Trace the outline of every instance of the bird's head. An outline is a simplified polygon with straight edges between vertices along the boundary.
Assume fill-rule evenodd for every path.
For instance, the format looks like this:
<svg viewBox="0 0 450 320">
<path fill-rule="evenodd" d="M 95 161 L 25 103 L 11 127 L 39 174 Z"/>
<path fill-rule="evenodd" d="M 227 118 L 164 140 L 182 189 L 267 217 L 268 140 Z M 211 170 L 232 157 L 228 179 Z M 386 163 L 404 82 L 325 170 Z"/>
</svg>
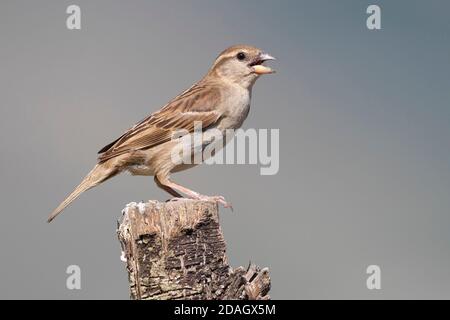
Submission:
<svg viewBox="0 0 450 320">
<path fill-rule="evenodd" d="M 264 62 L 271 60 L 275 60 L 275 58 L 261 50 L 255 47 L 243 45 L 237 45 L 224 50 L 216 59 L 208 74 L 210 76 L 215 76 L 227 81 L 235 83 L 247 88 L 251 87 L 260 75 L 274 73 L 275 71 L 264 65 Z"/>
</svg>

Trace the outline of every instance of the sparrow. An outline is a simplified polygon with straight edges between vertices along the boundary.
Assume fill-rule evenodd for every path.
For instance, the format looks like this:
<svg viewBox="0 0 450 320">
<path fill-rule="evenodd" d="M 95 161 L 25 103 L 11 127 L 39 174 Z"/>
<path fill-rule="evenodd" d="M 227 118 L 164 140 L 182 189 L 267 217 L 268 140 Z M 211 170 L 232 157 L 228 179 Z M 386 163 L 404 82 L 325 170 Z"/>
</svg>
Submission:
<svg viewBox="0 0 450 320">
<path fill-rule="evenodd" d="M 173 139 L 174 133 L 183 130 L 189 133 L 194 132 L 194 123 L 201 122 L 203 135 L 213 128 L 225 133 L 226 129 L 239 129 L 249 113 L 253 85 L 261 75 L 275 73 L 263 63 L 276 58 L 255 47 L 246 45 L 236 45 L 229 48 L 220 53 L 209 70 L 203 78 L 187 90 L 177 96 L 159 110 L 153 113 L 129 129 L 118 138 L 101 149 L 95 166 L 75 189 L 48 217 L 49 223 L 70 204 L 84 192 L 123 172 L 128 172 L 134 175 L 154 176 L 155 184 L 176 198 L 183 198 L 182 194 L 191 199 L 214 201 L 227 207 L 231 207 L 222 196 L 206 196 L 178 184 L 170 178 L 170 174 L 190 168 L 195 165 L 173 162 L 171 155 L 173 150 L 179 143 L 179 139 Z"/>
</svg>

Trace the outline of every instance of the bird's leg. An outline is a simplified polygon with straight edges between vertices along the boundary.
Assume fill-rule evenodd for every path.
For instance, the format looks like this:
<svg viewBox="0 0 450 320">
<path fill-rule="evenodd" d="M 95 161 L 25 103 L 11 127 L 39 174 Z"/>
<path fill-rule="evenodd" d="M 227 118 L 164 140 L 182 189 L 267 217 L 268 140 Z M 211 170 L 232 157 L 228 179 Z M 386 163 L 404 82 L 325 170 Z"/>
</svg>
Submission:
<svg viewBox="0 0 450 320">
<path fill-rule="evenodd" d="M 229 208 L 233 211 L 233 208 L 231 204 L 227 202 L 223 196 L 209 196 L 200 194 L 192 190 L 182 186 L 172 181 L 166 177 L 162 178 L 161 176 L 154 179 L 157 179 L 161 185 L 172 190 L 176 192 L 180 192 L 186 195 L 191 199 L 200 200 L 211 201 L 222 204 L 225 208 Z"/>
<path fill-rule="evenodd" d="M 167 192 L 176 198 L 183 198 L 183 196 L 179 193 L 168 186 L 161 183 L 156 175 L 155 174 L 154 180 L 158 187 L 159 187 Z"/>
</svg>

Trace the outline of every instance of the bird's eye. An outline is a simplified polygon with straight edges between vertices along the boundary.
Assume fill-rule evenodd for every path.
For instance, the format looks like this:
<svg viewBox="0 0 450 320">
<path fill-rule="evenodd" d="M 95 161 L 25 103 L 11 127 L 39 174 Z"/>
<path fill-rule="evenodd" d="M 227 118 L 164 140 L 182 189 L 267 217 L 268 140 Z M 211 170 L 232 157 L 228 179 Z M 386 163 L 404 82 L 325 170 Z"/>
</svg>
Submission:
<svg viewBox="0 0 450 320">
<path fill-rule="evenodd" d="M 241 61 L 245 59 L 246 57 L 245 53 L 243 52 L 239 52 L 237 55 L 237 59 Z"/>
</svg>

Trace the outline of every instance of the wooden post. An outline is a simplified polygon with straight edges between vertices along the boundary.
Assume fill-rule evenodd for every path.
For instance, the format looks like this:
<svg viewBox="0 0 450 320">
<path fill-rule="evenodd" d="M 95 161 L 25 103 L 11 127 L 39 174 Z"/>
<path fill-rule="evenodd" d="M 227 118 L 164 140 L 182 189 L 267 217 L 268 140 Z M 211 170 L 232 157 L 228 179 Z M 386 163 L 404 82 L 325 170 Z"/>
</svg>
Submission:
<svg viewBox="0 0 450 320">
<path fill-rule="evenodd" d="M 129 275 L 130 290 L 132 299 L 215 299 L 219 300 L 232 299 L 252 300 L 257 299 L 269 299 L 270 280 L 267 268 L 261 269 L 252 264 L 247 268 L 240 267 L 234 270 L 227 264 L 226 245 L 219 223 L 218 206 L 212 202 L 182 199 L 163 203 L 152 201 L 145 203 L 130 203 L 123 211 L 123 218 L 119 223 L 117 232 L 123 251 L 122 255 L 126 262 Z"/>
</svg>

